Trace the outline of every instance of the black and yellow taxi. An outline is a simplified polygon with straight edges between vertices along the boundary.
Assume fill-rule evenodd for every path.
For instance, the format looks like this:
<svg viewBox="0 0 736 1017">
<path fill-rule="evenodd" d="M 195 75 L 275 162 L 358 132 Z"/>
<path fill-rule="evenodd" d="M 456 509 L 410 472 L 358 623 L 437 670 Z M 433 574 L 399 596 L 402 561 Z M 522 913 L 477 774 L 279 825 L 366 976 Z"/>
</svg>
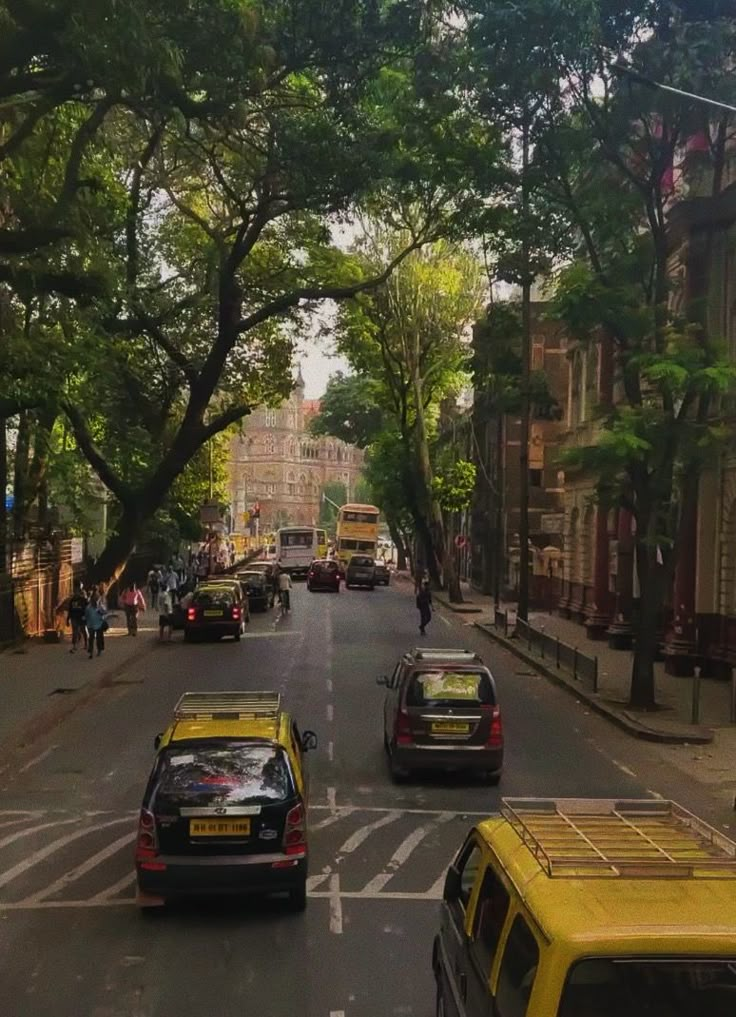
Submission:
<svg viewBox="0 0 736 1017">
<path fill-rule="evenodd" d="M 175 708 L 173 722 L 155 741 L 156 758 L 141 805 L 135 857 L 139 905 L 144 908 L 163 905 L 169 900 L 193 896 L 286 893 L 294 910 L 305 909 L 308 860 L 307 813 L 308 780 L 303 756 L 318 743 L 312 731 L 300 732 L 292 716 L 282 709 L 280 695 L 269 692 L 191 692 L 183 695 Z"/>
</svg>

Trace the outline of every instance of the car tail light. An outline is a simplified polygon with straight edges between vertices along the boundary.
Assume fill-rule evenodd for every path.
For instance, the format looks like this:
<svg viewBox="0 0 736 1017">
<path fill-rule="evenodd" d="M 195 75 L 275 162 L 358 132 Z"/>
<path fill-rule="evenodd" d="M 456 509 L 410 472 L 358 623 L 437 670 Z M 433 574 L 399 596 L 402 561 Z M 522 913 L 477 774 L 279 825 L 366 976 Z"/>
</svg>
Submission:
<svg viewBox="0 0 736 1017">
<path fill-rule="evenodd" d="M 303 805 L 299 804 L 291 809 L 287 815 L 285 827 L 283 844 L 285 854 L 293 856 L 306 856 L 306 815 Z"/>
<path fill-rule="evenodd" d="M 487 748 L 501 748 L 503 744 L 503 728 L 500 709 L 498 706 L 493 706 L 491 714 L 491 719 L 490 730 L 486 745 Z"/>
<path fill-rule="evenodd" d="M 232 606 L 232 619 L 236 620 L 240 619 L 241 613 L 240 607 L 236 606 Z"/>
<path fill-rule="evenodd" d="M 409 744 L 412 742 L 411 725 L 409 715 L 405 709 L 401 709 L 397 715 L 395 732 L 397 744 Z"/>
<path fill-rule="evenodd" d="M 187 620 L 192 621 L 196 620 L 196 609 L 193 607 L 189 607 L 187 611 Z"/>
<path fill-rule="evenodd" d="M 146 809 L 141 809 L 140 813 L 135 855 L 136 861 L 144 864 L 155 858 L 158 854 L 158 844 L 155 820 L 153 813 Z"/>
</svg>

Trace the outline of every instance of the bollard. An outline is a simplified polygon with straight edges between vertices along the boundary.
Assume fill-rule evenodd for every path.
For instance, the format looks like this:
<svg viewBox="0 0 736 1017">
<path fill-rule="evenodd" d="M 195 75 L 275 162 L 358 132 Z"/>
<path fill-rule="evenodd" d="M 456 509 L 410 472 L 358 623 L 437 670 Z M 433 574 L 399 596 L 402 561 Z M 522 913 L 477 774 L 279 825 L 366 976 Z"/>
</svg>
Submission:
<svg viewBox="0 0 736 1017">
<path fill-rule="evenodd" d="M 694 673 L 692 691 L 691 724 L 696 725 L 700 723 L 700 697 L 701 675 L 701 668 L 697 664 L 694 668 Z"/>
</svg>

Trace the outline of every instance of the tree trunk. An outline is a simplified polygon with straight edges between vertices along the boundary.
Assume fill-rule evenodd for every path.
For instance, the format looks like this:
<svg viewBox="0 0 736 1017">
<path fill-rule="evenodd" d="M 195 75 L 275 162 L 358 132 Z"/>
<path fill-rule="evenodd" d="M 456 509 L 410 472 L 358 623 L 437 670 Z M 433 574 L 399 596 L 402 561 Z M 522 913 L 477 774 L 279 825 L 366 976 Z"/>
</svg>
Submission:
<svg viewBox="0 0 736 1017">
<path fill-rule="evenodd" d="M 664 568 L 656 562 L 656 549 L 649 547 L 646 542 L 636 537 L 636 555 L 640 578 L 640 604 L 634 627 L 634 648 L 629 705 L 634 708 L 648 710 L 655 708 L 656 698 L 654 667 L 658 647 L 660 614 L 665 591 Z"/>
<path fill-rule="evenodd" d="M 124 570 L 145 524 L 155 513 L 159 506 L 141 501 L 134 507 L 124 507 L 115 531 L 108 539 L 102 552 L 91 570 L 91 578 L 93 582 L 109 586 L 117 580 Z"/>
<path fill-rule="evenodd" d="M 517 615 L 524 622 L 528 621 L 529 593 L 529 451 L 531 406 L 530 391 L 531 347 L 531 286 L 530 249 L 528 237 L 529 197 L 529 121 L 525 114 L 522 135 L 522 227 L 524 234 L 522 249 L 523 272 L 522 295 L 521 382 L 521 407 L 519 463 L 520 467 L 519 486 L 519 543 L 520 549 L 519 570 L 519 593 Z"/>
<path fill-rule="evenodd" d="M 392 540 L 397 550 L 397 569 L 400 571 L 405 571 L 407 566 L 407 555 L 405 546 L 402 535 L 397 527 L 392 520 L 387 517 L 387 523 Z"/>
</svg>

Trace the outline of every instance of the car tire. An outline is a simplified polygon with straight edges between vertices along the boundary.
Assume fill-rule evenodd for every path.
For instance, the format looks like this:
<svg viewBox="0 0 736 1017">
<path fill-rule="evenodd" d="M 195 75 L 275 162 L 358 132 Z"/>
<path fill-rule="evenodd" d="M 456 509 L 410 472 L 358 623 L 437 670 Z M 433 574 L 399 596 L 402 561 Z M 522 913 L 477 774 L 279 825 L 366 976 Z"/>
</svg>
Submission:
<svg viewBox="0 0 736 1017">
<path fill-rule="evenodd" d="M 241 630 L 239 627 L 234 633 L 234 638 L 235 642 L 237 642 L 241 641 Z"/>
<path fill-rule="evenodd" d="M 184 634 L 184 642 L 189 643 L 193 642 L 192 637 L 192 633 L 189 631 L 185 629 Z"/>
<path fill-rule="evenodd" d="M 307 892 L 306 879 L 296 887 L 290 890 L 288 895 L 289 905 L 291 910 L 298 913 L 302 912 L 306 909 L 307 901 Z"/>
<path fill-rule="evenodd" d="M 485 782 L 490 786 L 497 786 L 500 784 L 501 776 L 502 776 L 500 772 L 492 771 L 485 774 Z"/>
<path fill-rule="evenodd" d="M 375 588 L 375 583 L 370 583 L 369 588 L 372 592 Z"/>
<path fill-rule="evenodd" d="M 409 771 L 397 765 L 391 752 L 389 746 L 389 768 L 391 777 L 394 783 L 399 784 L 407 780 L 409 776 Z"/>
</svg>

